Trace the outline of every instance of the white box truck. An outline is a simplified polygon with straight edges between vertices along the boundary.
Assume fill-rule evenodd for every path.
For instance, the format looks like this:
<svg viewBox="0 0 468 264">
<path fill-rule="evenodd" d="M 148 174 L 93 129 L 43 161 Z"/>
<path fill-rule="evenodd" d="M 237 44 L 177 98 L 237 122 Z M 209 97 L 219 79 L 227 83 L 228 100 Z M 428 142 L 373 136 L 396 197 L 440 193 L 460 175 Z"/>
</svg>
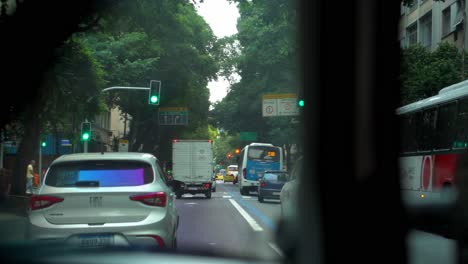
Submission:
<svg viewBox="0 0 468 264">
<path fill-rule="evenodd" d="M 176 192 L 177 198 L 181 198 L 182 195 L 187 193 L 194 194 L 205 194 L 206 198 L 211 198 L 212 187 L 213 161 L 213 153 L 211 140 L 173 140 L 172 164 L 173 166 L 173 178 L 179 185 Z"/>
</svg>

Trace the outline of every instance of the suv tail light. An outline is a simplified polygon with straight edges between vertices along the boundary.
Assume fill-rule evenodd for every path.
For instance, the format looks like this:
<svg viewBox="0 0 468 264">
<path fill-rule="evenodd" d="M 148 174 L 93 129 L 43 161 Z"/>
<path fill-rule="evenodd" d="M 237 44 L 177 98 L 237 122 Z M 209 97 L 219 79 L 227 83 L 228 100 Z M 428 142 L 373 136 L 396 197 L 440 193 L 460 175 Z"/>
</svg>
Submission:
<svg viewBox="0 0 468 264">
<path fill-rule="evenodd" d="M 209 183 L 205 183 L 205 188 L 209 188 L 210 186 L 210 184 Z"/>
<path fill-rule="evenodd" d="M 246 179 L 246 168 L 243 168 L 242 173 L 243 171 L 242 175 L 243 173 L 243 178 Z"/>
<path fill-rule="evenodd" d="M 33 196 L 30 198 L 29 205 L 29 209 L 32 210 L 36 210 L 45 208 L 50 206 L 54 204 L 62 202 L 64 199 L 64 198 L 53 196 L 41 195 L 43 196 Z"/>
<path fill-rule="evenodd" d="M 266 183 L 265 182 L 261 182 L 260 186 L 263 187 L 267 186 L 266 185 Z"/>
<path fill-rule="evenodd" d="M 165 192 L 157 192 L 155 193 L 149 193 L 140 195 L 136 195 L 130 196 L 130 200 L 140 202 L 146 205 L 153 206 L 166 207 L 167 197 Z"/>
</svg>

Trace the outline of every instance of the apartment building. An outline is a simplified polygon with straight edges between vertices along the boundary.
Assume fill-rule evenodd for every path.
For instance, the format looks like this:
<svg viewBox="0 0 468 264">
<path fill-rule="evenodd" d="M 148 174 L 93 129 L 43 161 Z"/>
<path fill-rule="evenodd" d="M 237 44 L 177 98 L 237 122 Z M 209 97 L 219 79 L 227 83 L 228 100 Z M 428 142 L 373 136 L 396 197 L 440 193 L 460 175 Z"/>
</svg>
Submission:
<svg viewBox="0 0 468 264">
<path fill-rule="evenodd" d="M 431 50 L 436 49 L 439 43 L 443 41 L 447 41 L 455 44 L 460 49 L 468 50 L 468 41 L 465 40 L 467 33 L 464 16 L 466 12 L 466 7 L 463 0 L 447 0 L 443 1 L 425 0 L 415 0 L 408 6 L 401 4 L 399 32 L 399 40 L 402 47 L 406 47 L 413 44 L 419 43 L 423 46 Z"/>
</svg>

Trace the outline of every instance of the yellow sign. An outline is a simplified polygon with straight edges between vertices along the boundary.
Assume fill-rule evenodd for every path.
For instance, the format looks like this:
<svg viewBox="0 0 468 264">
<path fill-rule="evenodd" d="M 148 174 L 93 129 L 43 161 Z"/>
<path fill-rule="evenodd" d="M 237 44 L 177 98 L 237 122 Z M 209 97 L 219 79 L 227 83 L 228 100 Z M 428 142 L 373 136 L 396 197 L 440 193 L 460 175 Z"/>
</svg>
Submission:
<svg viewBox="0 0 468 264">
<path fill-rule="evenodd" d="M 119 144 L 128 144 L 128 140 L 126 139 L 120 139 L 119 142 Z"/>
<path fill-rule="evenodd" d="M 293 98 L 297 98 L 297 95 L 293 93 L 286 93 L 284 94 L 265 94 L 263 95 L 263 99 L 276 99 Z"/>
</svg>

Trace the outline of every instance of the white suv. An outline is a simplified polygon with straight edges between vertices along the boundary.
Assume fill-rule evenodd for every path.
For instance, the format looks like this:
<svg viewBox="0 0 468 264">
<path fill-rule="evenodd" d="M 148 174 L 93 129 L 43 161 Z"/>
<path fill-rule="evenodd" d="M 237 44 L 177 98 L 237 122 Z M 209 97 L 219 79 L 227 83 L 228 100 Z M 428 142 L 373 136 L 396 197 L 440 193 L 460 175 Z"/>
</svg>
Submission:
<svg viewBox="0 0 468 264">
<path fill-rule="evenodd" d="M 52 163 L 45 176 L 44 183 L 39 190 L 38 194 L 31 197 L 29 206 L 27 235 L 28 239 L 63 242 L 81 247 L 134 246 L 141 246 L 153 248 L 176 247 L 176 232 L 178 225 L 178 214 L 174 205 L 175 196 L 168 183 L 154 156 L 150 154 L 138 153 L 81 153 L 61 156 Z"/>
</svg>

